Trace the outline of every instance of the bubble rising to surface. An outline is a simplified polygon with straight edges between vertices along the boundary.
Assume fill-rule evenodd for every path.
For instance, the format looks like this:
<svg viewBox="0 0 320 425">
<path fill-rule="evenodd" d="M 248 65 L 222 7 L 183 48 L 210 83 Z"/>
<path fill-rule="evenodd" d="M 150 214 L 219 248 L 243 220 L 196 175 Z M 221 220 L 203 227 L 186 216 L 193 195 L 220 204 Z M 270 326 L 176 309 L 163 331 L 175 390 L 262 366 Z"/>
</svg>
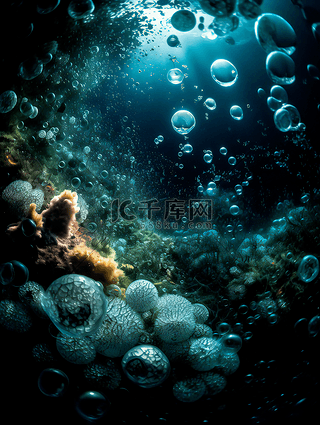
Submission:
<svg viewBox="0 0 320 425">
<path fill-rule="evenodd" d="M 39 76 L 42 72 L 44 67 L 43 66 L 43 62 L 38 59 L 37 57 L 33 57 L 27 59 L 20 64 L 18 74 L 22 79 L 27 80 L 27 81 L 32 80 Z"/>
<path fill-rule="evenodd" d="M 204 105 L 207 109 L 212 110 L 216 109 L 216 101 L 212 98 L 207 98 L 204 103 Z"/>
<path fill-rule="evenodd" d="M 176 47 L 180 45 L 180 43 L 179 38 L 175 35 L 170 35 L 167 39 L 167 44 L 171 47 Z"/>
<path fill-rule="evenodd" d="M 263 49 L 268 53 L 275 51 L 281 51 L 290 55 L 294 52 L 297 39 L 294 29 L 292 27 L 285 19 L 278 15 L 270 13 L 266 13 L 257 18 L 255 25 L 255 35 L 258 42 Z"/>
<path fill-rule="evenodd" d="M 195 15 L 191 12 L 187 10 L 179 10 L 172 15 L 171 19 L 171 23 L 173 27 L 177 30 L 182 32 L 186 32 L 190 31 L 194 28 L 196 24 L 196 20 Z"/>
<path fill-rule="evenodd" d="M 170 83 L 175 85 L 180 84 L 181 84 L 184 78 L 184 76 L 181 70 L 177 68 L 172 68 L 174 69 L 169 70 L 167 74 L 167 78 Z"/>
<path fill-rule="evenodd" d="M 62 397 L 66 393 L 69 383 L 69 378 L 64 372 L 59 369 L 51 368 L 45 368 L 40 374 L 38 380 L 38 387 L 41 392 L 45 395 L 49 397 Z"/>
<path fill-rule="evenodd" d="M 196 123 L 195 117 L 194 117 L 192 113 L 186 110 L 182 110 L 178 111 L 172 116 L 171 121 L 173 129 L 178 133 L 183 135 L 187 134 L 195 127 Z"/>
<path fill-rule="evenodd" d="M 68 9 L 68 13 L 70 17 L 76 20 L 78 19 L 82 19 L 88 17 L 95 10 L 95 6 L 92 0 L 72 0 L 69 4 Z"/>
<path fill-rule="evenodd" d="M 282 107 L 275 111 L 274 116 L 274 122 L 276 126 L 280 131 L 285 132 L 289 131 L 294 131 L 299 129 L 300 120 L 301 120 L 299 112 L 295 106 L 288 104 L 283 104 Z"/>
<path fill-rule="evenodd" d="M 295 64 L 291 57 L 286 54 L 282 52 L 277 51 L 273 51 L 267 56 L 266 61 L 266 68 L 267 74 L 272 81 L 277 84 L 286 85 L 292 84 L 295 80 Z"/>
<path fill-rule="evenodd" d="M 315 316 L 309 321 L 308 326 L 308 331 L 310 336 L 315 337 L 319 333 L 320 329 L 320 316 L 318 315 L 319 316 Z"/>
<path fill-rule="evenodd" d="M 0 95 L 0 113 L 2 113 L 2 114 L 10 112 L 16 106 L 17 102 L 17 96 L 15 92 L 11 90 L 7 90 Z"/>
<path fill-rule="evenodd" d="M 227 60 L 223 59 L 218 59 L 211 64 L 210 71 L 211 75 L 214 80 L 218 84 L 224 87 L 228 87 L 234 85 L 238 78 L 238 72 L 236 68 L 232 63 Z"/>
<path fill-rule="evenodd" d="M 230 109 L 230 114 L 233 119 L 238 121 L 243 119 L 243 111 L 241 107 L 237 105 L 233 105 Z"/>
<path fill-rule="evenodd" d="M 97 391 L 86 391 L 80 395 L 77 399 L 75 403 L 75 407 L 78 414 L 84 419 L 89 422 L 93 422 L 98 420 L 102 418 L 108 411 L 110 406 L 110 401 L 101 393 Z"/>
<path fill-rule="evenodd" d="M 242 340 L 240 336 L 235 334 L 227 334 L 222 337 L 221 341 L 223 348 L 226 352 L 235 353 L 236 353 L 241 349 L 242 345 Z"/>
<path fill-rule="evenodd" d="M 307 283 L 311 282 L 318 276 L 319 272 L 319 262 L 318 260 L 315 256 L 311 255 L 306 255 L 308 256 L 304 256 L 299 265 L 297 273 L 299 277 L 302 281 Z"/>
</svg>

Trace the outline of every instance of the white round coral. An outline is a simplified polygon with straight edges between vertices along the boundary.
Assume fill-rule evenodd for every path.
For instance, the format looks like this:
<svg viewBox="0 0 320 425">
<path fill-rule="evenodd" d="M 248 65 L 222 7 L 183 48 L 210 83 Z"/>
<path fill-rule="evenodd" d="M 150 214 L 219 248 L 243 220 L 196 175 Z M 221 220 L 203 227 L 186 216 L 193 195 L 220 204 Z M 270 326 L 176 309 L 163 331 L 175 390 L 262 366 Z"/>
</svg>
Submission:
<svg viewBox="0 0 320 425">
<path fill-rule="evenodd" d="M 144 329 L 143 321 L 140 315 L 135 311 L 124 301 L 118 298 L 113 298 L 109 303 L 106 314 L 105 319 L 95 335 L 92 336 L 92 340 L 96 348 L 97 352 L 108 357 L 114 358 L 123 356 L 128 350 L 137 345 Z"/>
<path fill-rule="evenodd" d="M 56 346 L 59 353 L 63 358 L 72 363 L 77 364 L 87 364 L 93 361 L 96 356 L 96 352 L 93 343 L 87 338 L 72 337 L 60 333 L 57 338 L 56 342 Z"/>
<path fill-rule="evenodd" d="M 126 291 L 126 299 L 129 306 L 133 308 L 136 312 L 142 313 L 150 310 L 156 307 L 158 300 L 158 293 L 157 289 L 154 284 L 147 280 L 140 279 L 131 283 L 128 287 Z"/>
<path fill-rule="evenodd" d="M 207 337 L 202 337 L 192 341 L 188 355 L 190 364 L 192 368 L 198 371 L 208 371 L 212 369 L 219 364 L 220 359 L 221 355 L 222 347 L 221 343 L 213 338 Z"/>
<path fill-rule="evenodd" d="M 15 214 L 20 218 L 24 217 L 28 213 L 31 202 L 36 204 L 36 209 L 39 213 L 44 201 L 44 195 L 43 191 L 39 188 L 33 189 L 31 184 L 29 182 L 21 180 L 16 180 L 11 183 L 6 187 L 2 193 L 2 198 L 8 203 L 11 210 Z"/>
<path fill-rule="evenodd" d="M 169 294 L 171 295 L 166 295 L 160 298 L 158 303 L 155 324 L 155 331 L 158 337 L 163 341 L 171 343 L 184 341 L 191 337 L 195 329 L 196 324 L 194 316 L 194 312 L 191 302 L 181 296 Z"/>
</svg>

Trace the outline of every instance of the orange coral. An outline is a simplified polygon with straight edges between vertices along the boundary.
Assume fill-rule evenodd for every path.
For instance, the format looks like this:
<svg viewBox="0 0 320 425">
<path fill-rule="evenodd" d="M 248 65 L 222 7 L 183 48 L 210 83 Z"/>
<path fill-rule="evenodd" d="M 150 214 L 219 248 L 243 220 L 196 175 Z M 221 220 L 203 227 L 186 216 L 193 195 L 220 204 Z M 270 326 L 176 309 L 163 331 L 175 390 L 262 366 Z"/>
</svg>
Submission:
<svg viewBox="0 0 320 425">
<path fill-rule="evenodd" d="M 51 266 L 62 263 L 62 258 L 68 272 L 79 273 L 101 282 L 105 286 L 117 283 L 120 276 L 124 276 L 124 272 L 118 268 L 118 264 L 113 257 L 109 258 L 103 257 L 96 251 L 87 247 L 85 243 L 85 239 L 90 239 L 90 237 L 81 233 L 75 216 L 79 209 L 77 205 L 77 193 L 66 190 L 59 195 L 53 198 L 46 209 L 40 215 L 36 211 L 36 205 L 31 203 L 28 216 L 36 223 L 37 228 L 42 230 L 38 237 L 43 239 L 42 245 L 39 241 L 38 254 L 38 264 L 50 264 Z M 60 257 L 55 260 L 55 256 Z M 53 243 L 54 249 L 51 248 Z"/>
<path fill-rule="evenodd" d="M 28 217 L 35 221 L 37 227 L 44 227 L 52 233 L 59 237 L 65 238 L 69 236 L 71 227 L 75 227 L 75 231 L 78 227 L 75 215 L 80 210 L 77 204 L 78 197 L 76 192 L 71 192 L 70 190 L 66 190 L 54 197 L 50 202 L 47 209 L 40 214 L 36 214 L 36 205 L 31 203 L 29 210 Z"/>
<path fill-rule="evenodd" d="M 34 221 L 37 227 L 43 227 L 42 215 L 37 213 L 36 210 L 36 205 L 35 203 L 31 203 L 29 209 L 28 217 Z"/>
<path fill-rule="evenodd" d="M 118 263 L 112 258 L 107 258 L 102 256 L 96 251 L 89 248 L 83 243 L 71 249 L 69 254 L 72 263 L 76 273 L 86 275 L 90 277 L 95 280 L 99 281 L 105 286 L 112 284 L 116 284 L 119 277 L 124 275 L 123 271 L 118 268 Z"/>
</svg>

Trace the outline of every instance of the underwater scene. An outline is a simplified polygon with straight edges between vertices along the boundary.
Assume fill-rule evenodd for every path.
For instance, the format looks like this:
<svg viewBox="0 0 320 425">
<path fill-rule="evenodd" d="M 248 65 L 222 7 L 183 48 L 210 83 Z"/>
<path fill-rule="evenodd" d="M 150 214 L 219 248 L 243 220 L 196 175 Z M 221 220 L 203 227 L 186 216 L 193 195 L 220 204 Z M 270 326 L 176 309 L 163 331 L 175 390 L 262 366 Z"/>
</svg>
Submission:
<svg viewBox="0 0 320 425">
<path fill-rule="evenodd" d="M 317 423 L 320 388 L 320 291 L 319 268 L 320 246 L 320 152 L 319 139 L 320 101 L 320 2 L 316 0 L 5 0 L 1 1 L 0 164 L 0 233 L 1 249 L 0 274 L 1 396 L 2 424 L 28 420 L 32 423 L 116 424 L 310 424 Z"/>
</svg>

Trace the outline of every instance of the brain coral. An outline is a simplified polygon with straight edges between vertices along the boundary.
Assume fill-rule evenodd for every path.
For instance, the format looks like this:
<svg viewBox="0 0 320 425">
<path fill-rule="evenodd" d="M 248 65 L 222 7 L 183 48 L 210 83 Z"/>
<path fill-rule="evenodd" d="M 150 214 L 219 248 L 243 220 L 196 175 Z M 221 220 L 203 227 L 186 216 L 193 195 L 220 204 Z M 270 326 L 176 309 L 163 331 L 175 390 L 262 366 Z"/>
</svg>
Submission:
<svg viewBox="0 0 320 425">
<path fill-rule="evenodd" d="M 39 212 L 44 202 L 44 195 L 43 191 L 39 188 L 33 189 L 31 184 L 29 182 L 21 180 L 16 180 L 7 186 L 2 193 L 2 197 L 9 205 L 11 210 L 17 217 L 21 218 L 27 215 L 29 210 L 30 204 L 34 203 L 38 206 L 36 208 Z"/>
<path fill-rule="evenodd" d="M 189 352 L 189 361 L 192 368 L 198 371 L 208 371 L 212 369 L 219 364 L 222 347 L 221 343 L 213 338 L 207 337 L 202 337 L 192 341 Z"/>
<path fill-rule="evenodd" d="M 157 306 L 158 300 L 158 293 L 157 289 L 154 284 L 147 280 L 143 279 L 139 279 L 131 283 L 128 287 L 126 291 L 126 299 L 128 304 L 136 311 L 141 313 L 152 309 Z"/>
<path fill-rule="evenodd" d="M 22 303 L 11 300 L 4 299 L 0 303 L 0 324 L 6 329 L 10 331 L 21 332 L 25 332 L 29 330 L 32 324 L 31 318 L 27 310 Z"/>
<path fill-rule="evenodd" d="M 96 334 L 92 336 L 92 340 L 96 348 L 97 352 L 110 358 L 120 357 L 126 353 L 131 348 L 138 344 L 141 335 L 144 329 L 144 325 L 141 316 L 130 307 L 124 300 L 117 298 L 112 298 L 109 303 L 104 321 Z"/>
<path fill-rule="evenodd" d="M 91 341 L 87 338 L 73 337 L 63 334 L 59 334 L 56 340 L 56 346 L 59 353 L 63 358 L 72 363 L 77 364 L 87 364 L 93 361 L 96 356 L 96 352 L 94 346 Z"/>
<path fill-rule="evenodd" d="M 157 309 L 155 324 L 155 332 L 161 340 L 168 343 L 179 342 L 186 340 L 193 334 L 196 324 L 192 304 L 182 296 L 169 294 L 159 298 Z"/>
</svg>

